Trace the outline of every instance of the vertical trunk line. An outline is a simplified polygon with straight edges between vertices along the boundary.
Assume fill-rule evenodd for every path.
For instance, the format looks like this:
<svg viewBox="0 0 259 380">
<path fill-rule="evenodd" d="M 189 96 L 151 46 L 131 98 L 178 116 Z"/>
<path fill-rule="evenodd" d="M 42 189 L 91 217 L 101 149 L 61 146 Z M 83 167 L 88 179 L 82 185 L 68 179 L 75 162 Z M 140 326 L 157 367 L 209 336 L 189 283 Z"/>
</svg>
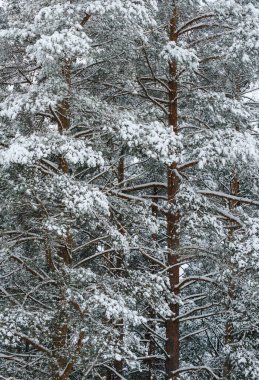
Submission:
<svg viewBox="0 0 259 380">
<path fill-rule="evenodd" d="M 148 368 L 147 380 L 155 380 L 156 378 L 156 365 L 157 367 L 156 361 L 157 361 L 155 357 L 156 351 L 156 343 L 150 331 L 147 331 L 144 338 L 148 340 L 148 354 L 149 358 L 145 360 L 145 362 Z M 157 197 L 158 193 L 158 189 L 155 185 L 153 188 L 153 194 L 154 198 L 151 199 L 153 203 L 151 207 L 151 211 L 154 218 L 158 219 L 158 209 L 156 206 L 158 203 L 158 199 Z M 150 326 L 151 330 L 155 330 L 156 328 L 155 324 L 153 321 L 156 317 L 156 313 L 153 307 L 152 306 L 148 306 L 148 315 L 151 320 L 148 324 Z M 152 233 L 152 238 L 153 242 L 157 245 L 157 241 L 158 237 L 156 233 Z M 157 265 L 151 265 L 151 270 L 155 273 L 157 269 Z"/>
<path fill-rule="evenodd" d="M 61 284 L 59 287 L 60 301 L 59 314 L 56 323 L 56 333 L 53 338 L 52 344 L 54 350 L 52 371 L 51 376 L 53 380 L 66 380 L 72 372 L 76 361 L 76 355 L 72 359 L 66 357 L 67 355 L 62 352 L 67 346 L 69 331 L 68 314 L 66 310 L 66 304 L 64 288 Z M 50 106 L 50 109 L 58 125 L 58 130 L 61 135 L 70 128 L 71 116 L 71 82 L 72 66 L 73 60 L 69 59 L 64 61 L 61 73 L 67 87 L 66 93 L 57 108 L 57 113 L 54 112 Z M 58 255 L 63 261 L 62 265 L 67 266 L 71 265 L 72 259 L 70 252 L 73 243 L 73 239 L 68 229 L 65 238 L 58 250 Z M 68 163 L 63 155 L 58 156 L 58 166 L 60 171 L 64 174 L 69 174 L 69 167 Z M 53 260 L 50 246 L 46 246 L 46 259 L 49 270 L 58 271 Z M 77 344 L 76 353 L 79 354 L 83 344 L 84 333 L 81 332 Z M 82 28 L 92 16 L 86 13 L 80 23 Z M 62 277 L 62 268 L 59 275 Z"/>
<path fill-rule="evenodd" d="M 70 125 L 71 110 L 70 103 L 68 98 L 70 94 L 71 86 L 71 62 L 67 61 L 62 69 L 62 74 L 65 80 L 66 84 L 68 88 L 68 93 L 61 102 L 58 108 L 58 117 L 60 122 L 58 126 L 60 135 L 69 129 Z M 70 250 L 72 243 L 72 238 L 68 230 L 67 235 L 63 244 L 59 251 L 59 255 L 63 260 L 66 265 L 71 265 L 72 259 L 70 254 Z M 68 174 L 69 170 L 69 166 L 65 158 L 61 155 L 58 159 L 58 164 L 59 168 L 64 174 Z"/>
<path fill-rule="evenodd" d="M 148 354 L 150 358 L 147 360 L 148 370 L 148 375 L 147 380 L 155 380 L 156 378 L 156 360 L 155 356 L 156 352 L 156 344 L 154 339 L 153 338 L 151 333 L 149 331 L 146 335 L 146 338 L 150 340 L 149 341 Z M 150 307 L 149 315 L 151 319 L 155 319 L 156 317 L 155 311 L 151 308 Z M 155 323 L 153 322 L 150 323 L 150 328 L 153 330 L 155 330 Z"/>
<path fill-rule="evenodd" d="M 151 357 L 147 360 L 148 370 L 148 379 L 146 380 L 155 380 L 156 376 L 156 360 L 155 356 L 156 352 L 156 344 L 150 332 L 146 333 L 146 338 L 149 339 L 148 355 Z M 151 207 L 152 214 L 157 220 L 158 216 L 158 210 L 156 206 L 154 206 L 158 204 L 158 198 L 156 197 L 158 194 L 158 188 L 155 186 L 153 189 L 153 193 L 154 197 L 152 200 L 153 203 Z M 150 305 L 149 310 L 149 315 L 151 320 L 156 318 L 156 314 L 154 309 Z M 154 243 L 158 243 L 157 242 L 158 237 L 156 233 L 153 233 L 152 236 Z M 155 324 L 154 322 L 150 322 L 150 328 L 155 331 Z M 156 269 L 155 267 L 154 265 L 154 269 Z"/>
<path fill-rule="evenodd" d="M 57 368 L 53 372 L 53 380 L 60 380 L 62 373 L 66 366 L 68 359 L 62 351 L 66 348 L 69 333 L 68 320 L 64 290 L 61 285 L 60 292 L 60 309 L 56 324 L 56 333 L 53 339 L 53 343 Z M 67 94 L 60 103 L 57 109 L 58 121 L 58 130 L 61 135 L 70 128 L 70 116 L 71 110 L 69 98 L 71 83 L 71 62 L 66 62 L 62 69 L 62 74 L 68 88 Z M 68 266 L 72 263 L 72 258 L 70 253 L 72 242 L 72 238 L 69 231 L 68 231 L 58 250 L 58 255 L 63 261 L 62 265 Z M 63 174 L 67 174 L 69 171 L 69 166 L 65 158 L 61 154 L 58 158 L 58 165 L 59 169 Z M 67 378 L 64 374 L 63 379 Z"/>
<path fill-rule="evenodd" d="M 225 329 L 225 344 L 230 345 L 234 343 L 234 324 L 230 316 L 226 322 Z M 236 285 L 234 280 L 234 276 L 233 270 L 228 285 L 228 294 L 229 310 L 232 306 L 232 302 L 234 301 L 236 292 Z M 237 196 L 239 195 L 240 187 L 238 176 L 235 169 L 234 169 L 232 178 L 230 184 L 230 191 L 231 195 Z M 231 380 L 232 376 L 232 366 L 231 359 L 228 355 L 224 363 L 223 369 L 224 379 Z M 237 76 L 235 86 L 235 98 L 240 101 L 241 93 L 240 82 L 240 78 L 241 77 Z M 229 206 L 229 210 L 233 212 L 237 206 L 239 202 L 230 199 Z M 234 237 L 234 229 L 230 228 L 228 236 L 230 242 Z M 240 131 L 240 126 L 238 123 L 235 127 L 236 131 Z M 232 227 L 234 222 L 230 222 L 230 227 Z"/>
<path fill-rule="evenodd" d="M 178 228 L 180 219 L 180 215 L 178 211 L 172 210 L 175 204 L 177 192 L 179 191 L 180 181 L 176 171 L 177 164 L 174 161 L 168 168 L 167 176 L 168 190 L 167 195 L 170 208 L 167 215 L 168 257 L 168 267 L 173 266 L 169 271 L 170 288 L 173 295 L 177 298 L 179 291 L 176 286 L 179 282 L 180 275 L 179 264 L 179 258 L 177 253 L 179 246 L 179 235 Z M 171 315 L 166 324 L 166 350 L 167 354 L 166 365 L 166 374 L 168 379 L 176 380 L 179 376 L 171 374 L 179 368 L 180 348 L 179 318 L 175 320 L 175 317 L 179 316 L 179 305 L 176 300 L 170 304 Z M 178 93 L 177 72 L 177 63 L 174 61 L 169 63 L 169 73 L 170 77 L 169 86 L 169 113 L 168 122 L 169 126 L 177 135 L 178 131 L 178 110 L 177 97 Z M 170 22 L 170 41 L 177 43 L 177 10 L 176 1 L 173 2 L 173 13 Z"/>
<path fill-rule="evenodd" d="M 118 165 L 117 178 L 118 178 L 119 188 L 122 188 L 124 185 L 123 181 L 125 180 L 125 159 L 122 151 L 122 156 L 120 157 Z M 118 254 L 116 262 L 116 273 L 119 277 L 123 276 L 123 254 L 122 252 L 118 252 Z M 120 319 L 116 327 L 119 332 L 119 340 L 120 344 L 123 344 L 124 336 L 124 320 Z M 124 361 L 115 359 L 114 362 L 114 366 L 115 370 L 118 374 L 122 375 L 123 369 L 123 362 Z M 120 227 L 119 231 L 124 235 L 126 231 L 124 229 L 123 224 L 123 220 L 119 220 L 120 226 Z M 115 372 L 114 375 L 114 380 L 120 380 L 120 378 Z"/>
<path fill-rule="evenodd" d="M 112 371 L 108 368 L 107 367 L 106 374 L 106 380 L 112 380 Z"/>
<path fill-rule="evenodd" d="M 225 345 L 231 345 L 234 341 L 234 328 L 232 318 L 229 316 L 225 326 L 225 340 L 224 338 Z M 231 309 L 232 303 L 235 299 L 236 287 L 233 276 L 232 274 L 228 284 L 228 301 L 229 305 L 228 308 Z M 231 380 L 232 376 L 232 368 L 231 357 L 227 356 L 224 363 L 223 374 L 224 372 L 224 379 Z M 230 189 L 231 195 L 235 196 L 239 196 L 239 182 L 238 177 L 236 173 L 234 173 L 233 177 L 230 184 Z M 230 221 L 230 228 L 228 236 L 230 242 L 234 237 L 234 231 L 232 227 L 233 223 Z M 230 211 L 233 211 L 237 206 L 237 201 L 230 200 L 229 207 Z"/>
</svg>

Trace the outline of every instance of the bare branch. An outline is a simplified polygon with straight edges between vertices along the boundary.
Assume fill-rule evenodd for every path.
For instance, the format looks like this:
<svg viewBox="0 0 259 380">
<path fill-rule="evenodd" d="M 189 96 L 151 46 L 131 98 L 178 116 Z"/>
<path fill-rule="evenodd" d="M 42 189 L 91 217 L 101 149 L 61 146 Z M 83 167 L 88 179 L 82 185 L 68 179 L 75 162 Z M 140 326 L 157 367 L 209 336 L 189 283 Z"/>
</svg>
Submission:
<svg viewBox="0 0 259 380">
<path fill-rule="evenodd" d="M 109 237 L 109 235 L 104 235 L 106 236 L 102 236 L 94 239 L 83 244 L 79 246 L 74 249 L 72 249 L 72 253 L 78 252 L 80 250 L 86 247 L 91 244 L 95 243 L 101 240 L 103 240 Z"/>
<path fill-rule="evenodd" d="M 210 13 L 211 14 L 205 14 L 194 18 L 186 23 L 177 30 L 178 35 L 179 33 L 180 32 L 188 27 L 194 23 L 206 18 L 209 18 L 214 17 L 214 14 Z"/>
<path fill-rule="evenodd" d="M 162 263 L 162 262 L 151 256 L 143 250 L 141 248 L 140 251 L 143 255 L 144 256 L 156 264 L 157 264 L 163 268 L 166 268 L 166 265 Z"/>
<path fill-rule="evenodd" d="M 178 166 L 177 169 L 178 171 L 182 171 L 186 169 L 190 168 L 198 164 L 200 162 L 197 160 L 193 160 L 188 162 L 187 162 Z"/>
<path fill-rule="evenodd" d="M 112 249 L 105 250 L 101 252 L 97 252 L 97 253 L 86 258 L 82 260 L 73 266 L 73 268 L 75 268 L 81 265 L 86 262 L 96 258 L 110 252 L 115 251 L 115 249 L 111 248 Z"/>
<path fill-rule="evenodd" d="M 221 379 L 208 367 L 206 366 L 200 366 L 198 367 L 184 367 L 180 368 L 175 371 L 172 372 L 172 375 L 176 375 L 180 373 L 187 372 L 193 372 L 206 371 L 212 375 L 214 379 L 219 380 Z"/>
<path fill-rule="evenodd" d="M 259 201 L 257 200 L 252 200 L 247 198 L 239 197 L 231 195 L 221 192 L 206 190 L 201 190 L 197 193 L 207 196 L 212 196 L 230 200 L 233 200 L 242 203 L 259 206 Z"/>
<path fill-rule="evenodd" d="M 178 33 L 179 36 L 188 32 L 195 30 L 203 29 L 204 28 L 211 27 L 214 25 L 208 24 L 200 24 L 198 25 L 192 26 L 186 29 L 185 29 Z"/>
<path fill-rule="evenodd" d="M 131 192 L 140 190 L 144 189 L 157 187 L 167 189 L 167 185 L 166 183 L 156 182 L 152 182 L 143 184 L 139 185 L 135 185 L 130 187 L 125 187 L 121 189 L 120 190 L 120 191 L 125 192 Z"/>
<path fill-rule="evenodd" d="M 198 282 L 196 281 L 207 282 L 213 283 L 216 282 L 212 279 L 206 276 L 191 276 L 193 277 L 188 277 L 183 279 L 179 284 L 175 286 L 178 289 L 182 289 L 182 288 L 187 286 L 190 282 Z M 215 273 L 208 275 L 209 276 L 213 275 Z"/>
<path fill-rule="evenodd" d="M 21 258 L 14 255 L 11 255 L 10 258 L 11 258 L 18 262 L 26 269 L 32 274 L 36 276 L 42 280 L 43 281 L 47 280 L 46 279 L 46 277 L 45 277 L 38 272 L 34 269 L 32 268 L 21 259 Z"/>
<path fill-rule="evenodd" d="M 208 329 L 202 329 L 195 331 L 180 338 L 180 341 L 184 341 L 183 340 L 193 336 L 201 333 L 206 331 Z"/>
<path fill-rule="evenodd" d="M 167 109 L 161 104 L 160 105 L 160 100 L 158 100 L 149 95 L 149 94 L 146 88 L 143 84 L 139 78 L 137 78 L 137 80 L 139 84 L 143 90 L 145 94 L 146 99 L 147 98 L 157 106 L 167 115 L 169 114 Z"/>
<path fill-rule="evenodd" d="M 35 341 L 29 337 L 25 335 L 21 334 L 17 334 L 20 338 L 30 344 L 36 349 L 39 351 L 46 353 L 50 356 L 51 356 L 51 351 L 49 349 Z"/>
<path fill-rule="evenodd" d="M 125 194 L 120 191 L 121 192 L 110 190 L 109 192 L 114 195 L 119 197 L 130 201 L 130 200 L 138 202 L 140 202 L 150 205 L 148 206 L 152 206 L 158 210 L 165 214 L 167 214 L 167 211 L 158 205 L 157 203 L 153 202 L 148 202 L 143 198 L 126 194 Z"/>
</svg>

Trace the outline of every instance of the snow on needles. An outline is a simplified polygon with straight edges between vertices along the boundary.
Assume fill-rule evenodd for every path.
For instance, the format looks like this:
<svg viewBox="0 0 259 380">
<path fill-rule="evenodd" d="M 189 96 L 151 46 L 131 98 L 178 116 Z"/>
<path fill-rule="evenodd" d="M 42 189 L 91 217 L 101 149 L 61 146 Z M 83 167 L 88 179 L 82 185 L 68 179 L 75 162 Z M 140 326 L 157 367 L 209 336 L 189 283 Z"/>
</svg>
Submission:
<svg viewBox="0 0 259 380">
<path fill-rule="evenodd" d="M 17 136 L 11 143 L 7 149 L 1 150 L 0 155 L 0 164 L 7 166 L 14 164 L 30 165 L 41 159 L 46 158 L 51 155 L 62 155 L 70 164 L 85 164 L 89 167 L 96 167 L 105 165 L 101 152 L 95 152 L 91 146 L 87 146 L 84 141 L 73 139 L 72 137 L 64 135 L 52 134 L 42 136 L 34 134 L 30 136 Z"/>
<path fill-rule="evenodd" d="M 181 137 L 176 135 L 171 128 L 166 127 L 161 123 L 157 122 L 153 122 L 146 124 L 137 123 L 131 116 L 123 120 L 116 132 L 118 133 L 121 139 L 125 141 L 129 149 L 133 151 L 139 150 L 148 157 L 156 159 L 163 163 L 169 164 L 175 161 L 180 161 L 179 149 L 182 145 L 181 141 Z"/>
<path fill-rule="evenodd" d="M 174 41 L 169 41 L 164 47 L 161 53 L 161 57 L 165 60 L 169 62 L 173 62 L 174 61 L 190 70 L 197 70 L 199 65 L 199 60 L 193 50 L 184 48 L 177 45 Z"/>
<path fill-rule="evenodd" d="M 75 180 L 68 175 L 57 175 L 53 178 L 49 179 L 46 178 L 44 182 L 40 181 L 38 182 L 37 187 L 41 188 L 47 198 L 52 205 L 61 201 L 64 211 L 71 213 L 77 218 L 84 217 L 87 215 L 91 215 L 92 217 L 104 215 L 108 217 L 110 213 L 109 208 L 109 204 L 107 196 L 100 190 L 97 187 L 84 183 Z"/>
</svg>

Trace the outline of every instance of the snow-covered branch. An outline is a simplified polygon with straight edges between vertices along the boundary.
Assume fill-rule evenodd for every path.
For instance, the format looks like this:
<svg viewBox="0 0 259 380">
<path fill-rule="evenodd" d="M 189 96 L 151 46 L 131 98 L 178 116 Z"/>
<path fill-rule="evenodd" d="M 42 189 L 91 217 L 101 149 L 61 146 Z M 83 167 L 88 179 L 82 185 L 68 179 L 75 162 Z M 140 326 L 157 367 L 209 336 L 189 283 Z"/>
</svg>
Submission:
<svg viewBox="0 0 259 380">
<path fill-rule="evenodd" d="M 207 371 L 214 379 L 219 380 L 221 379 L 208 367 L 206 366 L 198 366 L 196 367 L 184 367 L 180 368 L 177 370 L 172 372 L 172 375 L 176 375 L 180 373 L 189 372 L 194 372 Z"/>
<path fill-rule="evenodd" d="M 238 202 L 246 204 L 259 206 L 259 202 L 258 200 L 254 200 L 242 197 L 240 197 L 228 194 L 221 192 L 206 190 L 201 190 L 197 193 L 210 197 L 216 197 L 225 199 L 229 200 L 233 200 Z"/>
</svg>

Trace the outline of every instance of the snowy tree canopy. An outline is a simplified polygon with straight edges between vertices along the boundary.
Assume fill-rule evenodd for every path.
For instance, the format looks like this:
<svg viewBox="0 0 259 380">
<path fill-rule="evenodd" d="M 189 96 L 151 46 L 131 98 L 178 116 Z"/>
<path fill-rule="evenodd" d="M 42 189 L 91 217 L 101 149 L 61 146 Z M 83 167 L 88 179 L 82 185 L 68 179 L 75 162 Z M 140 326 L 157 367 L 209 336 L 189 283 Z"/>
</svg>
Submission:
<svg viewBox="0 0 259 380">
<path fill-rule="evenodd" d="M 90 0 L 2 0 L 0 4 L 0 330 L 0 378 L 6 380 L 165 380 L 257 380 L 259 376 L 258 292 L 259 222 L 259 124 L 258 120 L 259 26 L 259 5 L 257 0 Z"/>
</svg>

